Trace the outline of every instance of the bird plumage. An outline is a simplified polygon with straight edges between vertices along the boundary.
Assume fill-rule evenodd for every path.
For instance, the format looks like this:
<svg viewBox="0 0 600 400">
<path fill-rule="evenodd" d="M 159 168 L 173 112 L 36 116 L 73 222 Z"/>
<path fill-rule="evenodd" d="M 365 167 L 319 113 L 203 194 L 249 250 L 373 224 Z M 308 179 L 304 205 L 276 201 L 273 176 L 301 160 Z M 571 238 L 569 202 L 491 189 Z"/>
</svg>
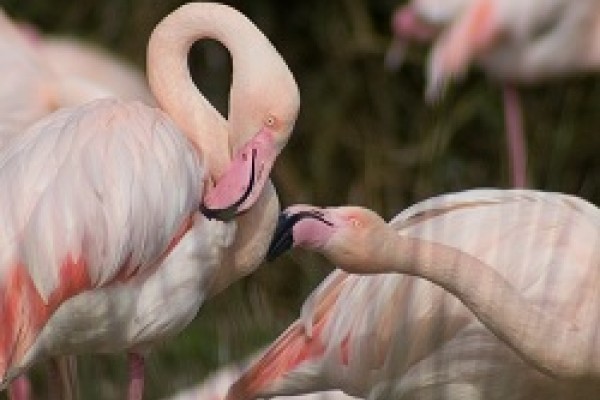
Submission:
<svg viewBox="0 0 600 400">
<path fill-rule="evenodd" d="M 15 314 L 31 315 L 29 321 L 15 322 L 11 329 L 3 329 L 2 377 L 12 365 L 17 365 L 56 310 L 67 300 L 86 290 L 103 288 L 113 283 L 144 282 L 166 255 L 169 246 L 174 246 L 194 228 L 213 225 L 198 216 L 197 212 L 205 169 L 193 147 L 163 113 L 138 103 L 127 103 L 116 100 L 100 100 L 78 108 L 61 110 L 50 118 L 42 120 L 9 145 L 0 157 L 0 180 L 11 190 L 4 190 L 0 198 L 3 227 L 0 279 L 3 283 L 3 316 Z"/>
<path fill-rule="evenodd" d="M 289 394 L 328 389 L 341 389 L 353 395 L 370 398 L 533 399 L 544 393 L 545 398 L 592 398 L 598 385 L 577 381 L 576 385 L 535 368 L 508 344 L 505 337 L 497 337 L 484 323 L 451 292 L 422 278 L 405 275 L 353 275 L 338 270 L 333 273 L 313 292 L 304 304 L 301 318 L 284 333 L 232 388 L 231 398 L 251 398 L 255 395 Z M 595 335 L 597 324 L 594 309 L 598 301 L 597 245 L 600 238 L 600 213 L 596 207 L 574 196 L 523 190 L 473 190 L 432 198 L 406 209 L 389 223 L 401 236 L 450 246 L 475 257 L 495 271 L 525 298 L 528 304 L 567 324 L 572 323 L 585 333 L 579 339 Z M 535 320 L 526 322 L 539 336 L 529 336 L 527 328 L 516 326 L 504 328 L 523 332 L 522 341 L 544 338 L 548 349 L 530 348 L 542 351 L 563 349 L 549 345 L 551 341 L 561 341 L 560 336 L 549 336 L 535 330 L 540 325 Z M 564 345 L 573 353 L 558 355 L 571 358 L 584 369 L 593 353 L 593 342 L 587 342 L 586 353 L 580 353 L 573 339 L 572 346 Z M 386 242 L 374 240 L 373 252 L 388 252 Z M 461 275 L 459 263 L 448 280 L 466 280 L 467 276 Z M 486 292 L 491 301 L 496 301 L 491 292 Z M 469 307 L 473 307 L 474 299 L 469 297 Z M 475 275 L 468 282 L 478 281 Z M 323 244 L 303 244 L 309 247 Z M 361 246 L 352 242 L 353 249 Z M 558 367 L 552 372 L 560 374 Z"/>
<path fill-rule="evenodd" d="M 152 90 L 163 110 L 140 103 L 111 99 L 99 100 L 53 113 L 10 141 L 0 155 L 0 184 L 5 185 L 0 196 L 0 214 L 5 220 L 0 247 L 0 319 L 6 328 L 0 332 L 0 388 L 37 360 L 86 352 L 130 351 L 129 399 L 141 399 L 143 388 L 143 359 L 140 354 L 156 342 L 176 334 L 190 322 L 205 299 L 256 268 L 266 253 L 270 236 L 275 227 L 280 204 L 268 176 L 275 159 L 291 133 L 299 102 L 298 91 L 292 74 L 266 37 L 245 16 L 227 6 L 210 3 L 187 4 L 166 17 L 151 35 L 148 52 L 148 72 Z M 229 45 L 235 67 L 231 96 L 237 101 L 237 113 L 229 115 L 235 126 L 223 118 L 195 88 L 187 68 L 187 54 L 193 42 L 209 37 Z M 205 207 L 210 193 L 217 208 Z M 243 109 L 241 100 L 245 94 L 248 107 Z M 273 84 L 277 90 L 264 89 Z M 260 101 L 251 101 L 260 93 Z"/>
</svg>

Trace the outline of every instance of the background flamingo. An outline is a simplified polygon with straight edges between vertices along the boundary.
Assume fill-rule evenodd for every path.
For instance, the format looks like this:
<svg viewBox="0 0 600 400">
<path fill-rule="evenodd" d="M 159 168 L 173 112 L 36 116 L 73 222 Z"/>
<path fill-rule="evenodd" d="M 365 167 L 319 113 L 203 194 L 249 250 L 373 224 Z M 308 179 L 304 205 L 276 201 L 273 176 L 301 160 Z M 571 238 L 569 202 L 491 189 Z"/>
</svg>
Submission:
<svg viewBox="0 0 600 400">
<path fill-rule="evenodd" d="M 289 207 L 284 213 L 269 254 L 273 257 L 293 245 L 321 251 L 333 262 L 350 272 L 371 274 L 392 271 L 423 277 L 440 286 L 409 276 L 354 276 L 335 271 L 306 301 L 302 318 L 290 327 L 232 388 L 230 399 L 338 388 L 356 396 L 382 398 L 465 398 L 531 399 L 540 397 L 555 398 L 592 398 L 598 390 L 597 323 L 595 308 L 598 303 L 597 246 L 600 235 L 600 212 L 594 206 L 573 196 L 530 191 L 476 190 L 429 199 L 402 212 L 388 226 L 372 212 L 358 208 L 320 209 L 304 206 Z"/>
<path fill-rule="evenodd" d="M 6 79 L 0 87 L 0 146 L 12 137 L 19 134 L 30 125 L 42 117 L 62 107 L 84 103 L 98 98 L 117 97 L 129 100 L 139 100 L 149 104 L 155 103 L 141 74 L 131 66 L 116 59 L 106 52 L 69 39 L 47 38 L 36 32 L 32 26 L 16 25 L 0 10 L 0 70 Z"/>
<path fill-rule="evenodd" d="M 115 96 L 125 100 L 139 100 L 150 105 L 155 105 L 154 100 L 144 76 L 137 68 L 125 61 L 116 57 L 98 46 L 94 46 L 73 38 L 65 37 L 46 37 L 40 36 L 34 43 L 44 61 L 56 75 L 70 77 L 76 77 L 91 82 L 105 89 Z"/>
<path fill-rule="evenodd" d="M 5 328 L 0 334 L 0 385 L 4 385 L 38 359 L 92 351 L 103 352 L 130 351 L 131 371 L 129 398 L 141 398 L 143 386 L 143 353 L 150 344 L 176 334 L 193 318 L 205 297 L 256 267 L 264 255 L 277 217 L 278 203 L 268 177 L 272 164 L 291 132 L 299 104 L 296 83 L 281 57 L 257 28 L 241 14 L 229 7 L 208 3 L 186 4 L 163 20 L 152 35 L 148 50 L 148 75 L 153 92 L 164 111 L 154 109 L 139 103 L 108 99 L 61 110 L 44 119 L 10 143 L 0 157 L 0 183 L 11 187 L 0 198 L 5 221 L 1 260 L 3 293 L 0 313 Z M 230 51 L 234 62 L 229 127 L 215 109 L 196 91 L 187 68 L 187 52 L 194 41 L 208 37 L 221 41 Z M 211 216 L 209 220 L 197 211 L 203 195 L 202 209 Z M 246 223 L 262 229 L 256 232 L 242 225 Z M 234 221 L 241 211 L 247 214 Z"/>
<path fill-rule="evenodd" d="M 557 0 L 546 0 L 533 3 L 514 1 L 480 0 L 456 0 L 452 1 L 414 0 L 408 5 L 400 7 L 394 15 L 392 25 L 398 42 L 393 45 L 388 60 L 392 64 L 397 64 L 408 42 L 435 40 L 429 61 L 427 98 L 437 99 L 450 79 L 464 76 L 471 62 L 477 61 L 491 77 L 503 81 L 503 94 L 506 130 L 513 184 L 518 188 L 526 185 L 526 153 L 520 102 L 514 83 L 532 83 L 547 79 L 577 74 L 596 69 L 600 63 L 599 37 L 600 27 L 600 3 L 595 0 L 576 2 Z"/>
</svg>

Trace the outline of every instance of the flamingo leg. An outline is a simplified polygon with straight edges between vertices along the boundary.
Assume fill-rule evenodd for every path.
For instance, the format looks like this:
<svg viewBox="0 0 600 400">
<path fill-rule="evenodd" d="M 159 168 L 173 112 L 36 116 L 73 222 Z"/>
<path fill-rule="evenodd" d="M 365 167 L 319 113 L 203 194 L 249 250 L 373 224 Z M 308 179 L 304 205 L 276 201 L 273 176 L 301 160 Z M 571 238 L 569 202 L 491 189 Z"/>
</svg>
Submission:
<svg viewBox="0 0 600 400">
<path fill-rule="evenodd" d="M 503 96 L 506 133 L 512 184 L 515 188 L 522 188 L 526 186 L 526 165 L 527 161 L 526 154 L 526 147 L 523 129 L 523 125 L 520 98 L 517 89 L 510 84 L 503 84 Z"/>
<path fill-rule="evenodd" d="M 130 377 L 129 379 L 128 396 L 128 400 L 141 400 L 143 396 L 144 382 L 144 359 L 142 355 L 135 353 L 128 353 L 128 360 Z"/>
<path fill-rule="evenodd" d="M 26 375 L 22 375 L 13 380 L 9 386 L 8 393 L 8 398 L 11 400 L 29 400 L 31 397 L 31 387 L 30 382 Z"/>
<path fill-rule="evenodd" d="M 49 399 L 72 400 L 78 399 L 77 371 L 76 360 L 76 356 L 65 356 L 61 357 L 56 357 L 49 360 L 47 369 L 49 380 Z"/>
</svg>

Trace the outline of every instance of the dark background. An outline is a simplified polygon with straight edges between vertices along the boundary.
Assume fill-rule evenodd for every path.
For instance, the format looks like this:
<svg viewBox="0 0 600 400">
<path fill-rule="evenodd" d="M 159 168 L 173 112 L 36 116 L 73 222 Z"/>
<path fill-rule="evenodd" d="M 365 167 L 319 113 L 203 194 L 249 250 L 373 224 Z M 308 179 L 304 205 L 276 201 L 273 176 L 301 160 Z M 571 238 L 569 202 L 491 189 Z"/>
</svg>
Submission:
<svg viewBox="0 0 600 400">
<path fill-rule="evenodd" d="M 270 38 L 293 71 L 301 91 L 302 107 L 294 134 L 274 169 L 274 179 L 284 205 L 305 202 L 321 205 L 356 204 L 370 207 L 388 218 L 414 202 L 436 194 L 476 187 L 509 187 L 500 86 L 474 67 L 466 80 L 452 85 L 441 102 L 432 106 L 423 102 L 426 48 L 415 48 L 400 71 L 390 72 L 384 69 L 383 58 L 390 39 L 389 18 L 398 1 L 384 0 L 225 1 L 245 13 Z M 267 266 L 239 282 L 204 306 L 193 324 L 175 339 L 159 346 L 150 354 L 147 369 L 147 399 L 161 398 L 198 381 L 217 366 L 243 357 L 275 337 L 297 316 L 302 301 L 331 268 L 320 258 L 299 251 Z M 529 185 L 542 190 L 568 192 L 600 205 L 600 134 L 600 78 L 589 76 L 556 81 L 522 90 L 529 155 Z M 11 17 L 27 21 L 49 34 L 73 35 L 105 47 L 143 68 L 148 34 L 160 19 L 183 2 L 170 0 L 7 0 L 2 4 Z M 82 356 L 79 367 L 83 399 L 122 398 L 126 382 L 125 356 Z M 225 113 L 231 66 L 226 51 L 213 43 L 196 45 L 189 62 L 201 90 Z M 32 374 L 38 392 L 43 392 L 47 384 L 41 367 Z"/>
</svg>

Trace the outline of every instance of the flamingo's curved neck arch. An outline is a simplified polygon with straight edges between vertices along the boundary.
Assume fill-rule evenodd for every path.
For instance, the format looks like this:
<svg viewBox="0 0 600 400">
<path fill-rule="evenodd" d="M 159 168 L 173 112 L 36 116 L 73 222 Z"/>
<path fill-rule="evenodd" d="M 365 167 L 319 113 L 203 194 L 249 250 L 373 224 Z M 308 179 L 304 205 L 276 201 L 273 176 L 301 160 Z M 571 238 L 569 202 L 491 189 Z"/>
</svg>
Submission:
<svg viewBox="0 0 600 400">
<path fill-rule="evenodd" d="M 270 51 L 270 44 L 262 34 L 246 17 L 225 6 L 207 3 L 191 3 L 180 8 L 165 18 L 156 28 L 152 34 L 148 46 L 147 67 L 150 86 L 160 105 L 193 142 L 204 151 L 212 177 L 219 176 L 226 168 L 231 159 L 231 150 L 230 142 L 238 140 L 229 136 L 233 131 L 222 116 L 198 90 L 191 79 L 187 58 L 191 47 L 197 41 L 203 39 L 213 39 L 224 45 L 230 53 L 233 61 L 233 74 L 230 101 L 240 95 L 236 89 L 236 81 L 253 82 L 256 72 L 265 73 L 252 66 L 260 62 L 261 55 L 265 50 Z"/>
</svg>

